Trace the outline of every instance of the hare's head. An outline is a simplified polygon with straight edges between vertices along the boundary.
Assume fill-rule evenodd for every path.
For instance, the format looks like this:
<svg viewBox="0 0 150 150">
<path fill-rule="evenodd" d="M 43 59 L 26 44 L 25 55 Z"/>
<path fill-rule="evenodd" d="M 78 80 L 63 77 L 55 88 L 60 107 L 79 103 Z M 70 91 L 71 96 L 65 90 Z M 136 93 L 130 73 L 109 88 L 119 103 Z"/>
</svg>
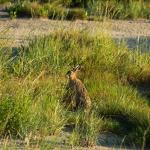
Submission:
<svg viewBox="0 0 150 150">
<path fill-rule="evenodd" d="M 79 72 L 81 67 L 78 65 L 72 69 L 68 71 L 66 75 L 68 78 L 73 80 L 77 78 L 78 77 L 76 77 L 78 70 Z"/>
</svg>

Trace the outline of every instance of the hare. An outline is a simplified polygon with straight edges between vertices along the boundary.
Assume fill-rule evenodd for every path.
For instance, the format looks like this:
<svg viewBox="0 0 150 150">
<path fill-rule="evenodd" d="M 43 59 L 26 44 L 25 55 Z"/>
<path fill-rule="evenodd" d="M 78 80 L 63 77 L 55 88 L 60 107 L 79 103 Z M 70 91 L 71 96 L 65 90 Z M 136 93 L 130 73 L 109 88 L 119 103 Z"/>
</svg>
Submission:
<svg viewBox="0 0 150 150">
<path fill-rule="evenodd" d="M 68 71 L 67 74 L 66 74 L 69 80 L 66 88 L 66 92 L 63 98 L 63 101 L 66 103 L 67 107 L 71 107 L 71 110 L 77 110 L 78 108 L 82 108 L 86 110 L 87 111 L 89 111 L 91 106 L 91 100 L 85 87 L 81 80 L 77 78 L 77 73 L 80 69 L 80 66 L 79 65 L 73 68 L 73 69 Z"/>
</svg>

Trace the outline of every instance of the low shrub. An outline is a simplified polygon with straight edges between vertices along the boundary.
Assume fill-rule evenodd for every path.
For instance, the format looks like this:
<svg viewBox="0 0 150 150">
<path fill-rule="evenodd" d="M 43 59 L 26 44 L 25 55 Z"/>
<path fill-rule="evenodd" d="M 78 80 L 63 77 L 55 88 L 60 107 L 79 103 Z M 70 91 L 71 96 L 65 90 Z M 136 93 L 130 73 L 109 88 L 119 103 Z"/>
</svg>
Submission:
<svg viewBox="0 0 150 150">
<path fill-rule="evenodd" d="M 3 3 L 11 2 L 11 0 L 0 0 L 0 4 L 5 4 Z"/>
<path fill-rule="evenodd" d="M 150 2 L 149 4 L 148 2 L 144 4 L 142 14 L 144 15 L 142 16 L 148 19 L 150 19 Z"/>
<path fill-rule="evenodd" d="M 78 8 L 74 9 L 68 9 L 64 7 L 60 6 L 56 6 L 55 4 L 46 4 L 42 5 L 36 2 L 31 2 L 33 3 L 27 2 L 23 2 L 25 3 L 18 3 L 9 8 L 10 15 L 12 18 L 17 17 L 25 17 L 23 16 L 31 17 L 32 15 L 33 19 L 35 17 L 47 17 L 51 19 L 66 19 L 70 20 L 81 19 L 86 19 L 87 17 L 86 11 L 83 9 Z"/>
<path fill-rule="evenodd" d="M 48 18 L 53 19 L 65 19 L 67 15 L 67 11 L 64 7 L 52 5 L 50 4 L 45 4 L 44 7 L 48 12 Z"/>
<path fill-rule="evenodd" d="M 91 5 L 89 5 L 88 10 L 89 15 L 92 16 L 96 16 L 109 18 L 113 19 L 114 18 L 120 18 L 121 14 L 122 16 L 124 12 L 123 13 L 124 9 L 124 5 L 120 3 L 119 3 L 116 1 L 97 1 Z"/>
<path fill-rule="evenodd" d="M 26 133 L 30 132 L 33 126 L 33 124 L 31 124 L 35 121 L 33 119 L 35 114 L 36 113 L 32 112 L 31 105 L 32 101 L 28 90 L 27 92 L 25 88 L 21 89 L 18 89 L 17 85 L 14 87 L 11 86 L 11 84 L 16 83 L 12 81 L 6 83 L 10 86 L 5 86 L 6 89 L 3 88 L 2 94 L 1 97 L 0 107 L 1 109 L 0 126 L 0 130 L 1 136 L 4 135 L 6 136 L 10 134 L 11 132 L 11 136 L 15 137 L 17 136 L 22 138 L 22 137 L 26 135 Z M 4 94 L 5 90 L 9 90 L 8 96 Z M 13 92 L 13 90 L 16 90 L 16 95 L 11 95 Z"/>
<path fill-rule="evenodd" d="M 127 18 L 131 18 L 136 19 L 140 17 L 142 17 L 143 4 L 142 6 L 141 2 L 137 1 L 130 1 L 129 3 L 129 7 L 127 8 L 126 15 Z"/>
<path fill-rule="evenodd" d="M 70 9 L 69 8 L 67 15 L 67 17 L 66 18 L 70 20 L 74 20 L 79 19 L 83 20 L 87 19 L 87 14 L 85 10 L 84 9 L 76 8 L 72 9 L 74 8 Z"/>
<path fill-rule="evenodd" d="M 4 82 L 6 83 L 7 81 L 7 86 L 3 87 L 0 87 L 1 91 L 1 93 L 0 100 L 1 98 L 0 107 L 1 108 L 0 115 L 0 136 L 8 136 L 10 135 L 15 138 L 18 137 L 23 139 L 30 134 L 32 134 L 32 137 L 37 136 L 45 136 L 52 135 L 60 133 L 65 124 L 65 111 L 64 111 L 62 106 L 61 106 L 55 90 L 51 90 L 52 79 L 51 81 L 49 78 L 48 82 L 42 83 L 34 79 L 34 83 L 20 83 L 15 79 L 11 79 Z M 43 88 L 38 88 L 38 86 L 40 86 Z M 16 90 L 15 94 L 12 92 Z M 10 91 L 8 92 L 6 94 L 6 91 Z"/>
<path fill-rule="evenodd" d="M 44 1 L 41 2 L 37 1 L 23 1 L 14 3 L 10 8 L 8 8 L 12 17 L 21 17 L 25 16 L 34 17 L 48 17 L 51 19 L 72 19 L 70 20 L 77 19 L 87 19 L 88 15 L 90 19 L 91 18 L 98 20 L 101 20 L 101 18 L 122 19 L 129 19 L 146 18 L 148 19 L 150 15 L 149 8 L 150 10 L 149 2 L 137 1 L 131 0 L 126 2 L 113 0 L 114 1 L 103 1 L 105 0 L 99 1 L 97 0 L 93 2 L 91 1 L 82 1 L 78 2 L 78 1 L 74 2 L 70 0 L 65 1 L 63 0 L 59 0 L 55 1 L 50 1 L 52 2 Z"/>
<path fill-rule="evenodd" d="M 9 8 L 9 12 L 11 17 L 47 17 L 48 15 L 48 10 L 44 9 L 44 7 L 38 3 L 36 2 L 31 3 L 29 2 L 25 2 L 23 3 L 18 3 L 13 5 Z"/>
<path fill-rule="evenodd" d="M 47 17 L 48 15 L 48 10 L 46 10 L 43 6 L 39 4 L 34 2 L 35 3 L 31 3 L 31 4 L 30 8 L 31 6 L 30 11 L 32 12 L 30 12 L 33 18 L 36 17 Z"/>
<path fill-rule="evenodd" d="M 90 3 L 87 8 L 88 14 L 91 16 L 96 16 L 108 18 L 115 19 L 130 19 L 145 18 L 149 19 L 148 18 L 150 14 L 148 11 L 149 10 L 149 6 L 148 2 L 138 1 L 130 0 L 126 2 L 122 1 L 118 1 L 114 0 L 110 1 L 105 1 L 101 0 L 103 1 L 95 1 L 94 3 Z"/>
</svg>

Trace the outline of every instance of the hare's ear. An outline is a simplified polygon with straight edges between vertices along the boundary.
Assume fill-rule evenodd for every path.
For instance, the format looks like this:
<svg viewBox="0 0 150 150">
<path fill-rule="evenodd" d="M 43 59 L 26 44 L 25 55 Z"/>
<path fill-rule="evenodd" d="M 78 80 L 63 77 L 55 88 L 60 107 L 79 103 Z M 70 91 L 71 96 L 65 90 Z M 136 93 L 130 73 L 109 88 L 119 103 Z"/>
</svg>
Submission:
<svg viewBox="0 0 150 150">
<path fill-rule="evenodd" d="M 66 76 L 68 79 L 71 73 L 71 71 L 68 71 L 65 76 Z"/>
<path fill-rule="evenodd" d="M 82 66 L 78 65 L 72 69 L 75 71 L 77 71 L 81 69 L 81 67 Z"/>
<path fill-rule="evenodd" d="M 69 76 L 71 73 L 70 69 L 66 74 L 66 76 Z"/>
</svg>

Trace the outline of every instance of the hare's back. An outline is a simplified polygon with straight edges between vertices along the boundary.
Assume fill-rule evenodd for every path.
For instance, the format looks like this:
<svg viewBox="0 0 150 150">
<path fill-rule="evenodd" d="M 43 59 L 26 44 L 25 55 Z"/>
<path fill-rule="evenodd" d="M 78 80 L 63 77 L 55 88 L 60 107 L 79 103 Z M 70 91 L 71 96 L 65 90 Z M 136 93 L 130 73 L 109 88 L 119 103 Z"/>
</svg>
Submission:
<svg viewBox="0 0 150 150">
<path fill-rule="evenodd" d="M 89 96 L 86 88 L 83 83 L 79 80 L 77 80 L 77 88 L 78 96 L 81 97 L 82 101 L 85 101 L 86 102 L 90 105 L 91 104 L 91 100 Z"/>
</svg>

